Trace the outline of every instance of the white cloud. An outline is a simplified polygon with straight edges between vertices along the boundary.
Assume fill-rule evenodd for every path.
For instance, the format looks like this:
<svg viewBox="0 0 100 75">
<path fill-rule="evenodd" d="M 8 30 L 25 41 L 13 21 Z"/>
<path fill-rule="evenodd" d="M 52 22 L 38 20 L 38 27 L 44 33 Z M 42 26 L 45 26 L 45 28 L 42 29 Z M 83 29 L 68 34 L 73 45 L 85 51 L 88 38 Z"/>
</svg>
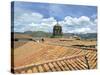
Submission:
<svg viewBox="0 0 100 75">
<path fill-rule="evenodd" d="M 89 28 L 78 28 L 80 29 L 75 29 L 69 32 L 72 33 L 74 32 L 75 33 L 94 33 L 94 31 Z"/>
<path fill-rule="evenodd" d="M 63 22 L 62 20 L 60 23 L 70 25 L 76 24 L 74 25 L 80 25 L 82 22 L 82 24 L 85 23 L 89 23 L 90 22 L 90 18 L 86 17 L 87 16 L 82 16 L 78 18 L 69 16 L 66 16 Z"/>
<path fill-rule="evenodd" d="M 41 30 L 45 31 L 49 31 L 50 32 L 55 24 L 56 24 L 56 21 L 54 17 L 47 18 L 43 18 L 45 17 L 41 14 L 39 13 L 25 13 L 20 16 L 16 17 L 15 16 L 14 27 L 15 25 L 14 31 L 22 32 L 27 31 L 41 31 Z M 51 30 L 50 31 L 50 29 L 51 29 Z"/>
<path fill-rule="evenodd" d="M 58 22 L 65 28 L 63 28 L 63 32 L 76 33 L 90 33 L 97 32 L 97 19 L 93 20 L 92 21 L 89 17 L 85 16 L 82 16 L 78 18 L 69 16 L 66 16 L 63 21 Z"/>
<path fill-rule="evenodd" d="M 94 22 L 95 23 L 97 24 L 97 19 L 95 19 Z"/>
<path fill-rule="evenodd" d="M 19 16 L 15 16 L 14 27 L 15 27 L 14 30 L 17 31 L 21 32 L 28 31 L 41 31 L 52 32 L 52 30 L 53 26 L 57 23 L 56 19 L 53 17 L 44 18 L 44 16 L 42 14 L 34 12 L 30 12 L 32 13 L 26 13 L 22 14 Z M 65 33 L 69 32 L 70 33 L 88 33 L 97 32 L 97 19 L 91 20 L 89 17 L 85 16 L 81 16 L 77 18 L 77 17 L 66 16 L 64 19 L 65 20 L 59 21 L 59 23 L 62 27 L 63 28 L 63 32 Z"/>
<path fill-rule="evenodd" d="M 22 14 L 20 16 L 16 16 L 14 18 L 14 28 L 15 26 L 14 31 L 23 32 L 28 30 L 32 30 L 30 29 L 33 28 L 35 26 L 36 26 L 40 23 L 41 23 L 42 18 L 43 20 L 43 15 L 42 15 L 39 13 L 26 13 Z M 16 12 L 15 16 L 16 15 L 17 14 Z M 33 30 L 34 30 L 35 29 L 33 29 Z"/>
<path fill-rule="evenodd" d="M 86 16 L 82 16 L 77 19 L 80 21 L 90 21 L 90 18 Z"/>
<path fill-rule="evenodd" d="M 44 16 L 38 13 L 31 13 L 27 14 L 29 13 L 24 13 L 23 15 L 19 17 L 19 20 L 23 21 L 21 22 L 32 23 L 30 22 L 39 23 L 42 19 L 43 17 Z"/>
<path fill-rule="evenodd" d="M 97 18 L 97 14 L 94 14 L 90 17 L 93 18 Z"/>
<path fill-rule="evenodd" d="M 41 25 L 46 25 L 51 27 L 52 26 L 53 26 L 57 23 L 55 19 L 53 18 L 55 17 L 49 17 L 51 18 L 47 18 L 43 19 Z"/>
</svg>

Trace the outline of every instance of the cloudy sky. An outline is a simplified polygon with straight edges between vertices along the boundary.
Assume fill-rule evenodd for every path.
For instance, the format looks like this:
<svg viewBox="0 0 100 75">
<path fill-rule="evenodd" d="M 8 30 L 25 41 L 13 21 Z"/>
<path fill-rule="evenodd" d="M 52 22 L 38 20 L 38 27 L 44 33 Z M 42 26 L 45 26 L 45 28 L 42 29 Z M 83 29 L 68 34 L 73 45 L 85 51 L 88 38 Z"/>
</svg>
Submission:
<svg viewBox="0 0 100 75">
<path fill-rule="evenodd" d="M 27 2 L 14 2 L 14 7 L 13 5 L 10 7 L 15 9 L 10 12 L 14 12 L 14 31 L 17 32 L 34 31 L 39 31 L 52 32 L 53 27 L 57 22 L 62 26 L 63 32 L 64 33 L 96 33 L 97 31 L 97 7 L 93 6 L 86 6 L 74 5 L 58 4 L 39 3 Z"/>
</svg>

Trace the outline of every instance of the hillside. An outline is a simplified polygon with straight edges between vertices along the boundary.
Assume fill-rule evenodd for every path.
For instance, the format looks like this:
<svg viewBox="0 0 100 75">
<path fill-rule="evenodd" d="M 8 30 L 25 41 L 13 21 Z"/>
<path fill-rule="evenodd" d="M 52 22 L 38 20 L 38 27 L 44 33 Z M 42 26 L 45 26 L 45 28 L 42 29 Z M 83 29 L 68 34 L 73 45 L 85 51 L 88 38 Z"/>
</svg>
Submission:
<svg viewBox="0 0 100 75">
<path fill-rule="evenodd" d="M 81 34 L 68 33 L 63 33 L 63 37 L 69 37 L 78 36 L 82 38 L 80 39 L 93 39 L 97 40 L 97 33 L 89 33 L 83 34 L 79 33 Z M 23 33 L 17 32 L 14 33 L 17 34 L 24 34 L 31 35 L 33 37 L 51 37 L 52 35 L 52 33 L 45 32 L 41 31 L 33 31 L 35 32 L 31 31 L 27 31 Z"/>
</svg>

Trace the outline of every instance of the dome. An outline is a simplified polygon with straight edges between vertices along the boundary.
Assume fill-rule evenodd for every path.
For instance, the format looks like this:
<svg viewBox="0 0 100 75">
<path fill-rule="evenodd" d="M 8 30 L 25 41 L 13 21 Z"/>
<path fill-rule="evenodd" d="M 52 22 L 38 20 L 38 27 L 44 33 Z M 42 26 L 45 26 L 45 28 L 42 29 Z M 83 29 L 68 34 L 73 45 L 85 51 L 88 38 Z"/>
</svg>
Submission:
<svg viewBox="0 0 100 75">
<path fill-rule="evenodd" d="M 60 26 L 61 25 L 57 23 L 54 27 L 54 29 L 62 29 L 62 27 Z"/>
</svg>

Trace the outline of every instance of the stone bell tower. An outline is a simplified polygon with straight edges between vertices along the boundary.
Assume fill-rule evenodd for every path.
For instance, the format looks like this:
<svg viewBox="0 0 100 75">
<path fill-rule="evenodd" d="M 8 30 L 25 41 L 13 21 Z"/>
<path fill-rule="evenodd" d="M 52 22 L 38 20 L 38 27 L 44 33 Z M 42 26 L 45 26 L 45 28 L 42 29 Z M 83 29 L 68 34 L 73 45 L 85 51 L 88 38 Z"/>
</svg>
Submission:
<svg viewBox="0 0 100 75">
<path fill-rule="evenodd" d="M 62 36 L 62 27 L 57 23 L 53 28 L 53 36 L 56 37 Z"/>
</svg>

